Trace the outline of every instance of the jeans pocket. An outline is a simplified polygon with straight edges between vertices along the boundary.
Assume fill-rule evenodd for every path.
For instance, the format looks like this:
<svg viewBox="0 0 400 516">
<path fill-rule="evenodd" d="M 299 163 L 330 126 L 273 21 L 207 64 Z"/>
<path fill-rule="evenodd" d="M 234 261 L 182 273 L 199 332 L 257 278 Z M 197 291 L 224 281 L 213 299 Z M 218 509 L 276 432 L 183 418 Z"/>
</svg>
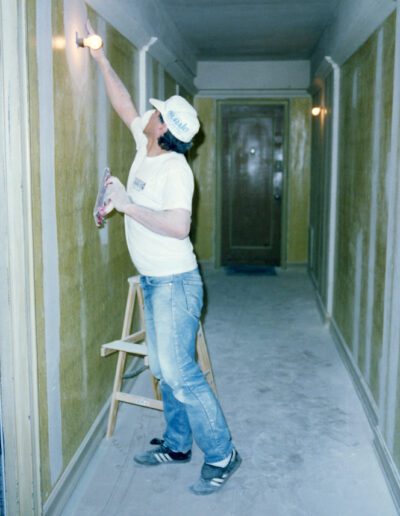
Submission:
<svg viewBox="0 0 400 516">
<path fill-rule="evenodd" d="M 200 317 L 203 304 L 203 288 L 202 283 L 198 282 L 184 281 L 183 284 L 183 289 L 185 296 L 186 302 L 186 306 L 189 313 L 197 319 L 201 318 Z"/>
<path fill-rule="evenodd" d="M 152 276 L 147 276 L 143 286 L 142 287 L 146 288 L 146 286 L 153 287 L 160 287 L 168 285 L 171 285 L 173 282 L 173 276 L 162 276 L 158 277 Z"/>
</svg>

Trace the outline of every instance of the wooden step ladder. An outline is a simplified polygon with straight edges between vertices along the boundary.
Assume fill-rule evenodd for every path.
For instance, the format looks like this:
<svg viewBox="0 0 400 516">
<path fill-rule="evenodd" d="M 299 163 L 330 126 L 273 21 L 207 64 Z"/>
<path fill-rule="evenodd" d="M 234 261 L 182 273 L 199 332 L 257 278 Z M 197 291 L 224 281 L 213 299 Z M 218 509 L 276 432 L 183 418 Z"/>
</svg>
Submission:
<svg viewBox="0 0 400 516">
<path fill-rule="evenodd" d="M 148 354 L 145 340 L 146 336 L 143 294 L 140 284 L 140 276 L 133 276 L 128 278 L 129 288 L 123 324 L 121 339 L 106 343 L 101 346 L 101 356 L 105 357 L 118 351 L 118 356 L 116 368 L 107 428 L 107 438 L 111 437 L 114 430 L 120 401 L 158 410 L 163 410 L 163 405 L 157 379 L 151 376 L 154 398 L 144 397 L 139 395 L 123 392 L 121 389 L 127 357 L 128 354 L 144 358 L 144 364 L 148 369 Z M 217 396 L 217 391 L 202 325 L 200 322 L 197 335 L 196 346 L 197 361 L 206 379 Z M 138 309 L 139 328 L 131 334 L 136 305 Z"/>
</svg>

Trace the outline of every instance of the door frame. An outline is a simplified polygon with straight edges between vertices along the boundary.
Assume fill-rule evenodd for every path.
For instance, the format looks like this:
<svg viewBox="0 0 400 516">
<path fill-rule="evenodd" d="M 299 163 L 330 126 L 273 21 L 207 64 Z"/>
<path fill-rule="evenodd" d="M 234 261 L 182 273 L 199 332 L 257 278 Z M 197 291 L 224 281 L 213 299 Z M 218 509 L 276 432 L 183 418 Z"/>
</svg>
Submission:
<svg viewBox="0 0 400 516">
<path fill-rule="evenodd" d="M 214 250 L 215 248 L 214 266 L 217 268 L 221 267 L 221 246 L 222 240 L 221 236 L 222 214 L 222 193 L 223 189 L 222 180 L 221 154 L 222 150 L 222 134 L 221 111 L 223 106 L 228 105 L 249 105 L 272 106 L 282 106 L 284 111 L 283 118 L 284 122 L 284 164 L 283 187 L 282 205 L 281 222 L 281 233 L 280 252 L 281 260 L 280 267 L 285 268 L 287 263 L 287 230 L 288 182 L 289 172 L 288 168 L 289 164 L 289 112 L 290 102 L 288 99 L 280 98 L 267 99 L 263 98 L 258 99 L 252 98 L 238 98 L 236 99 L 225 99 L 217 100 L 217 123 L 216 146 L 216 168 L 215 191 L 215 233 Z"/>
<path fill-rule="evenodd" d="M 0 194 L 2 201 L 0 208 L 0 233 L 3 249 L 0 258 L 0 398 L 5 451 L 4 455 L 5 469 L 5 508 L 7 514 L 41 514 L 39 428 L 37 358 L 35 316 L 33 242 L 29 123 L 27 0 L 0 0 L 0 178 Z"/>
</svg>

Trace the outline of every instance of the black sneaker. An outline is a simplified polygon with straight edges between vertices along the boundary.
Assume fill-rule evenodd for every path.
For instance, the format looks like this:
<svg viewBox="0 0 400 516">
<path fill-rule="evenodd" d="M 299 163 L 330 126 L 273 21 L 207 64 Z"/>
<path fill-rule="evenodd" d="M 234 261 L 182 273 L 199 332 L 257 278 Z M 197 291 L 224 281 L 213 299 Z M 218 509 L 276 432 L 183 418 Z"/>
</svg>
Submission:
<svg viewBox="0 0 400 516">
<path fill-rule="evenodd" d="M 175 452 L 171 450 L 167 447 L 160 443 L 160 446 L 134 456 L 134 459 L 137 463 L 148 466 L 154 466 L 162 464 L 183 463 L 188 463 L 191 459 L 191 450 L 185 453 L 179 452 Z"/>
<path fill-rule="evenodd" d="M 204 463 L 201 472 L 200 479 L 192 486 L 190 488 L 193 493 L 199 495 L 205 495 L 210 494 L 221 489 L 226 482 L 239 467 L 242 461 L 242 460 L 237 451 L 234 448 L 229 462 L 227 466 L 221 467 L 214 466 Z"/>
</svg>

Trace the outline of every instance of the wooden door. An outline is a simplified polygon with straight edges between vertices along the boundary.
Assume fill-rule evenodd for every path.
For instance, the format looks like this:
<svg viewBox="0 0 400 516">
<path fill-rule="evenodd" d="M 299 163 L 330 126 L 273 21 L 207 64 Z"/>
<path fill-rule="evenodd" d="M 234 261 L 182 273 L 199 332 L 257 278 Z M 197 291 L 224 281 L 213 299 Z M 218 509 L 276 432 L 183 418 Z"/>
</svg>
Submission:
<svg viewBox="0 0 400 516">
<path fill-rule="evenodd" d="M 221 103 L 220 117 L 221 139 L 221 239 L 221 265 L 243 264 L 254 265 L 280 265 L 282 188 L 284 158 L 283 154 L 284 144 L 284 105 L 266 105 Z"/>
</svg>

